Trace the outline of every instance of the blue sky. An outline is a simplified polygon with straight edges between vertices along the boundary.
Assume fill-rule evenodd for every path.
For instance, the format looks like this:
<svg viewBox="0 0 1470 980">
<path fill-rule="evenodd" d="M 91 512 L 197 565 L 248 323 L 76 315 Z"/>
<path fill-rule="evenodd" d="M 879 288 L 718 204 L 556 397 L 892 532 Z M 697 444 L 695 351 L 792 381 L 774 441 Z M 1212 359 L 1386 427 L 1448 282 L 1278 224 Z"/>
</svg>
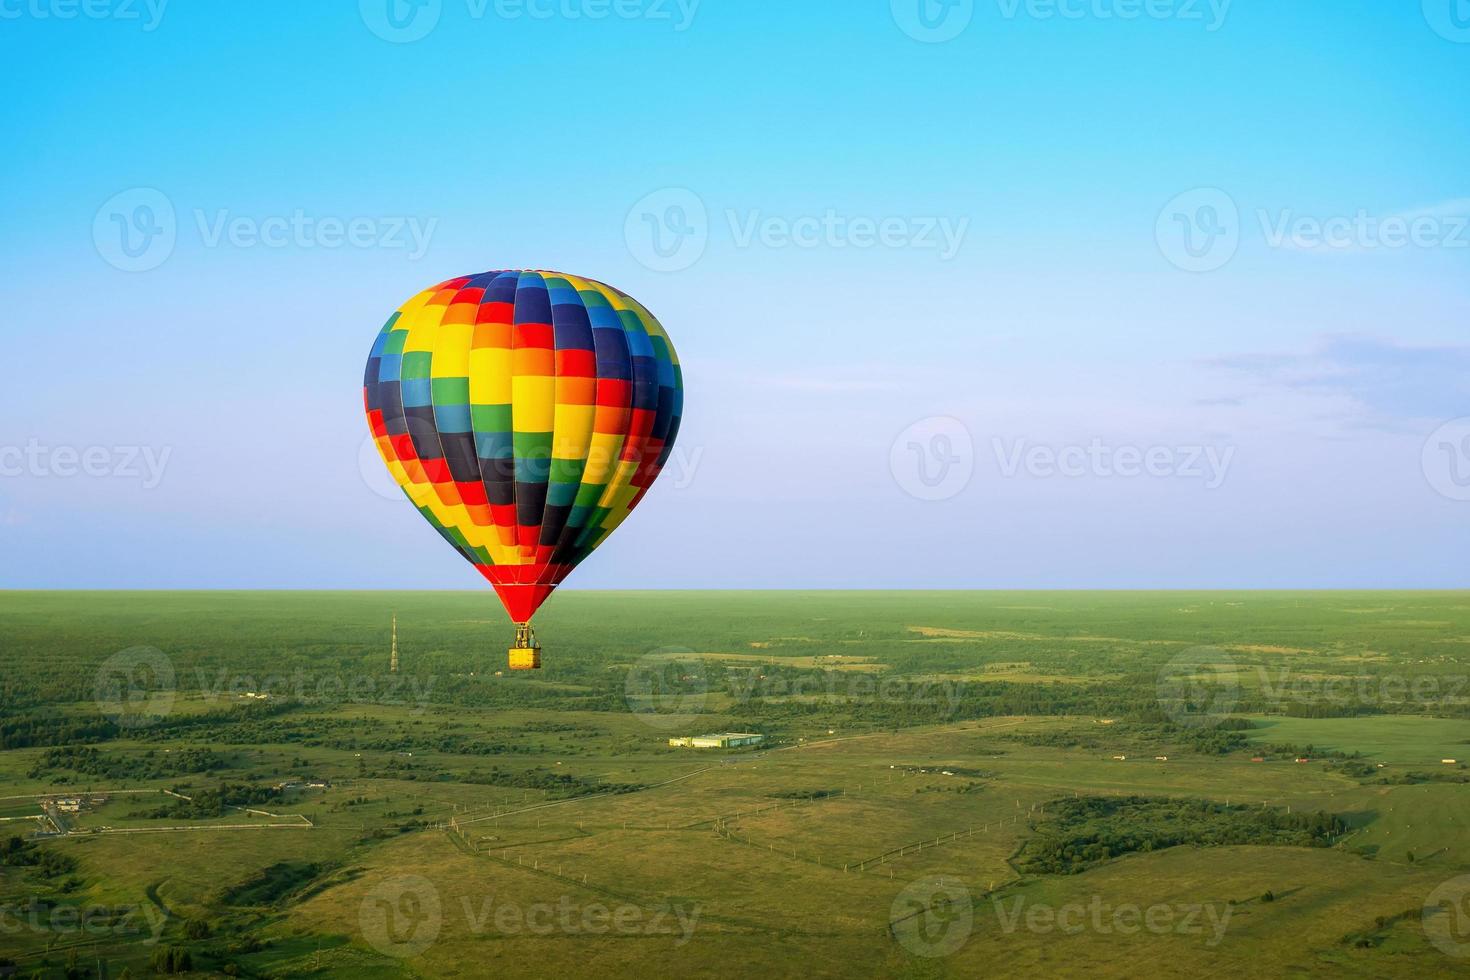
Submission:
<svg viewBox="0 0 1470 980">
<path fill-rule="evenodd" d="M 360 414 L 361 362 L 387 313 L 428 283 L 505 266 L 559 269 L 609 281 L 641 298 L 666 324 L 686 367 L 687 405 L 680 454 L 641 508 L 568 586 L 861 587 L 1470 586 L 1470 360 L 1470 3 L 1318 0 L 809 0 L 781 5 L 709 0 L 390 0 L 210 4 L 180 0 L 0 0 L 0 58 L 9 68 L 0 260 L 8 357 L 0 424 L 0 587 L 480 587 L 480 578 L 382 486 Z"/>
</svg>

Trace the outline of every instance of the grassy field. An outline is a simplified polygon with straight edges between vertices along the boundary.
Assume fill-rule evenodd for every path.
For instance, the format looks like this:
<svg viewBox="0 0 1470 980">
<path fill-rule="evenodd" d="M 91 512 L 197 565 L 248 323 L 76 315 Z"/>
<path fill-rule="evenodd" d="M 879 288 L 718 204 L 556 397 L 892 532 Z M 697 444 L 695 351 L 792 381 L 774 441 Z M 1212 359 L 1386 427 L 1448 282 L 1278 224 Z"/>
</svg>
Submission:
<svg viewBox="0 0 1470 980">
<path fill-rule="evenodd" d="M 1470 756 L 1470 731 L 1462 720 L 1448 718 L 1386 716 L 1335 719 L 1257 718 L 1251 740 L 1266 743 L 1278 742 L 1314 745 L 1325 750 L 1359 753 L 1373 761 L 1395 766 L 1435 766 L 1445 760 Z"/>
<path fill-rule="evenodd" d="M 250 976 L 710 975 L 961 976 L 1028 971 L 1045 976 L 1201 975 L 1378 977 L 1450 973 L 1470 951 L 1470 931 L 1437 903 L 1470 895 L 1470 670 L 1470 595 L 1445 593 L 564 593 L 538 622 L 546 668 L 533 676 L 504 672 L 508 629 L 487 595 L 423 593 L 8 593 L 0 593 L 6 671 L 0 744 L 0 968 L 51 976 L 179 971 Z M 764 733 L 764 747 L 733 751 L 670 748 L 669 736 L 729 730 Z M 397 614 L 403 669 L 388 674 L 388 620 Z"/>
</svg>

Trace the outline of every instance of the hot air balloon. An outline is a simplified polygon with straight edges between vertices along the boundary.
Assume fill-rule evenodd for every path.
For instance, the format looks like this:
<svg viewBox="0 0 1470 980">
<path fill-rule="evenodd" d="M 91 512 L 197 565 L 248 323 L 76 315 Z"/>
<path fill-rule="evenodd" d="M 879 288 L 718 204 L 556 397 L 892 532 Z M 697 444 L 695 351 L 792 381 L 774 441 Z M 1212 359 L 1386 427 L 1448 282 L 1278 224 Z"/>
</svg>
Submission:
<svg viewBox="0 0 1470 980">
<path fill-rule="evenodd" d="M 366 367 L 364 401 L 371 433 L 392 476 L 424 518 L 491 583 L 517 629 L 509 661 L 512 670 L 538 669 L 542 658 L 530 622 L 552 591 L 622 523 L 642 499 L 670 456 L 682 414 L 682 375 L 674 349 L 659 321 L 632 297 L 595 280 L 549 271 L 497 271 L 448 280 L 418 293 L 390 316 L 373 345 Z"/>
</svg>

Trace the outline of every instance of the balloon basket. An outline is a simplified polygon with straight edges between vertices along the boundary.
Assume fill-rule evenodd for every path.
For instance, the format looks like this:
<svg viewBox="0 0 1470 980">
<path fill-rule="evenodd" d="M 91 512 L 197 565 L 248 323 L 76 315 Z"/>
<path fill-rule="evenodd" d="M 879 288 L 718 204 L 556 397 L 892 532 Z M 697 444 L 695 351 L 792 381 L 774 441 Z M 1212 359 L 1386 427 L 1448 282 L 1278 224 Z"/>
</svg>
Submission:
<svg viewBox="0 0 1470 980">
<path fill-rule="evenodd" d="M 541 669 L 541 648 L 535 639 L 530 624 L 518 624 L 515 645 L 508 650 L 509 669 L 513 671 L 536 670 Z"/>
</svg>

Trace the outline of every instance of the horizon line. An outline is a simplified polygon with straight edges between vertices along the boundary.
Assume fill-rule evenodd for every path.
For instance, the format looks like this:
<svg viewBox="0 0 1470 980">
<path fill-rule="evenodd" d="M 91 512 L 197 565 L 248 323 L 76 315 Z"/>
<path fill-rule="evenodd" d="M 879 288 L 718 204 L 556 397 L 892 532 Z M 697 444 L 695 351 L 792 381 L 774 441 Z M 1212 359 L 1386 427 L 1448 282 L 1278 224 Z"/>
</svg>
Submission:
<svg viewBox="0 0 1470 980">
<path fill-rule="evenodd" d="M 885 587 L 881 586 L 679 587 L 561 588 L 556 594 L 650 592 L 683 593 L 727 592 L 732 593 L 929 593 L 950 592 L 973 593 L 1042 593 L 1157 594 L 1258 592 L 1267 593 L 1445 593 L 1470 592 L 1470 585 L 1459 586 L 1245 586 L 1126 587 L 1056 586 L 976 587 L 961 586 Z M 108 586 L 22 587 L 0 586 L 0 594 L 17 593 L 316 593 L 328 592 L 373 594 L 385 593 L 460 594 L 494 596 L 494 591 L 469 588 L 224 586 L 214 587 L 124 587 Z"/>
</svg>

